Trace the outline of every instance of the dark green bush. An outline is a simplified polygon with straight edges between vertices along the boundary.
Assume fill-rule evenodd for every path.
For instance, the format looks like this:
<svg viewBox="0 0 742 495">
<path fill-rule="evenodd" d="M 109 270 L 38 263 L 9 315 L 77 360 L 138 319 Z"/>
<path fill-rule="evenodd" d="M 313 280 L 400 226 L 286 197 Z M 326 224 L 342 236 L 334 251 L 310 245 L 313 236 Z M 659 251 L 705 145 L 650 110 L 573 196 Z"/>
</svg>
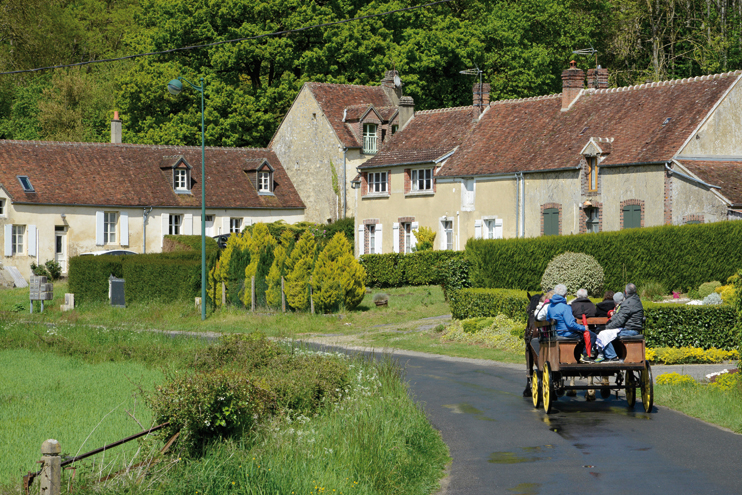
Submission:
<svg viewBox="0 0 742 495">
<path fill-rule="evenodd" d="M 389 287 L 398 287 L 404 285 L 404 274 L 399 263 L 399 258 L 405 255 L 393 253 L 387 254 L 374 254 L 362 255 L 359 261 L 366 271 L 367 275 L 366 282 L 366 287 L 378 287 L 382 288 Z"/>
<path fill-rule="evenodd" d="M 526 291 L 502 289 L 485 289 L 469 288 L 456 291 L 449 300 L 453 319 L 464 319 L 478 317 L 491 317 L 502 314 L 518 322 L 525 322 L 527 318 L 527 310 L 529 302 Z"/>
<path fill-rule="evenodd" d="M 714 223 L 679 226 L 664 226 L 603 233 L 502 240 L 468 240 L 465 255 L 472 265 L 471 278 L 474 287 L 508 287 L 534 291 L 539 289 L 541 278 L 549 261 L 557 255 L 569 251 L 593 255 L 604 269 L 604 285 L 606 289 L 621 290 L 627 282 L 640 283 L 647 280 L 653 280 L 668 288 L 687 290 L 710 280 L 725 280 L 742 266 L 742 250 L 738 246 L 742 233 L 742 222 L 727 221 Z"/>
<path fill-rule="evenodd" d="M 201 261 L 192 257 L 177 258 L 167 257 L 157 254 L 128 257 L 123 263 L 123 277 L 125 281 L 125 289 L 126 303 L 149 301 L 157 301 L 166 302 L 189 299 L 200 295 L 201 279 Z"/>
<path fill-rule="evenodd" d="M 443 250 L 445 251 L 420 251 L 408 254 L 402 254 L 394 253 L 361 255 L 360 262 L 367 272 L 366 287 L 398 287 L 412 285 L 435 285 L 443 283 L 444 267 L 449 260 L 463 258 L 463 252 Z"/>
<path fill-rule="evenodd" d="M 188 251 L 201 251 L 201 235 L 165 235 L 163 250 L 165 252 Z M 211 237 L 207 236 L 205 238 L 205 245 L 207 253 L 219 250 L 216 240 Z"/>
<path fill-rule="evenodd" d="M 88 255 L 70 258 L 69 271 L 69 291 L 75 294 L 76 305 L 94 301 L 106 301 L 108 297 L 109 285 L 108 278 L 112 275 L 119 278 L 123 278 L 123 270 L 122 261 L 127 256 L 97 256 Z"/>
<path fill-rule="evenodd" d="M 465 288 L 471 287 L 470 276 L 470 262 L 462 257 L 454 257 L 444 263 L 441 269 L 441 284 L 444 294 L 444 298 L 448 301 L 450 296 L 456 291 Z"/>
<path fill-rule="evenodd" d="M 739 329 L 735 328 L 737 317 L 734 309 L 728 306 L 693 306 L 670 304 L 660 304 L 644 303 L 646 322 L 644 333 L 647 347 L 694 347 L 708 349 L 712 347 L 725 350 L 737 349 L 740 343 Z"/>
<path fill-rule="evenodd" d="M 267 366 L 275 358 L 286 353 L 285 348 L 265 338 L 263 334 L 257 332 L 248 334 L 234 334 L 222 336 L 217 344 L 212 345 L 196 354 L 194 361 L 195 369 L 204 371 L 212 369 L 222 368 L 237 369 L 245 371 L 250 371 Z"/>
</svg>

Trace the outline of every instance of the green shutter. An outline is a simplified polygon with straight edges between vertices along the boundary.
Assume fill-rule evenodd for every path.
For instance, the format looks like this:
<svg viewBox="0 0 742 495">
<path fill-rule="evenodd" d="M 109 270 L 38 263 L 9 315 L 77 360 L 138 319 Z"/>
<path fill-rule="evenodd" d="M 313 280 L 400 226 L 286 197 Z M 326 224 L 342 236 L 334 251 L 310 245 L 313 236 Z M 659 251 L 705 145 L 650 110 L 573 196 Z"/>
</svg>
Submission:
<svg viewBox="0 0 742 495">
<path fill-rule="evenodd" d="M 628 205 L 623 208 L 623 229 L 636 228 L 641 227 L 641 205 Z"/>
<path fill-rule="evenodd" d="M 559 235 L 559 210 L 556 208 L 549 208 L 544 210 L 543 216 L 544 226 L 544 235 Z"/>
</svg>

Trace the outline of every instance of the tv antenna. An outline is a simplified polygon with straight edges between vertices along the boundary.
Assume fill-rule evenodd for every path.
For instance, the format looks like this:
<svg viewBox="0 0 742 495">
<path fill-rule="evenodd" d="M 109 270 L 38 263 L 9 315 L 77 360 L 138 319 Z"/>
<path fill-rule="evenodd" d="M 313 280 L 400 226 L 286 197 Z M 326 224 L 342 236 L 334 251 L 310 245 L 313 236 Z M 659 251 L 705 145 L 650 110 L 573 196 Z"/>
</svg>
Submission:
<svg viewBox="0 0 742 495">
<path fill-rule="evenodd" d="M 594 55 L 595 56 L 595 60 L 596 68 L 599 68 L 598 63 L 598 58 L 597 56 L 599 52 L 592 47 L 592 45 L 591 44 L 590 48 L 574 50 L 572 53 L 574 55 L 585 55 L 590 56 Z"/>
<path fill-rule="evenodd" d="M 460 74 L 467 75 L 479 75 L 479 101 L 478 105 L 480 114 L 482 113 L 483 101 L 483 93 L 482 95 L 483 88 L 482 77 L 483 71 L 479 69 L 475 63 L 475 68 L 466 69 L 459 72 Z"/>
</svg>

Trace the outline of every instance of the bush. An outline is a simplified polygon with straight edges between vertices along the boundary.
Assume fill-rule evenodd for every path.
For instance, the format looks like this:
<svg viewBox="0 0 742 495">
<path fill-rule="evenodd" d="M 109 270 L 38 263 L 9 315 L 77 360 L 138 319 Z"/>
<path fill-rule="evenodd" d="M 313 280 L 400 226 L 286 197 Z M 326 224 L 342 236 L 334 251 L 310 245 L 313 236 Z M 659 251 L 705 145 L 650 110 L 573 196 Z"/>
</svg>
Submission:
<svg viewBox="0 0 742 495">
<path fill-rule="evenodd" d="M 422 251 L 406 254 L 391 253 L 362 255 L 359 260 L 366 271 L 366 286 L 383 288 L 388 287 L 398 287 L 412 285 L 437 285 L 443 283 L 443 268 L 449 260 L 463 257 L 463 252 L 443 250 L 445 251 Z"/>
<path fill-rule="evenodd" d="M 716 293 L 711 293 L 703 299 L 703 304 L 706 305 L 720 305 L 724 302 L 723 301 L 721 297 L 720 294 Z"/>
<path fill-rule="evenodd" d="M 698 382 L 690 376 L 686 375 L 681 375 L 675 372 L 663 374 L 656 378 L 656 383 L 659 385 L 692 385 L 690 386 L 698 385 Z"/>
<path fill-rule="evenodd" d="M 436 233 L 429 227 L 422 226 L 424 227 L 420 227 L 414 231 L 416 241 L 415 251 L 424 251 L 433 250 L 434 246 L 434 242 L 436 237 Z"/>
<path fill-rule="evenodd" d="M 737 348 L 740 341 L 739 330 L 735 328 L 737 317 L 733 308 L 726 306 L 697 306 L 644 303 L 646 322 L 644 333 L 647 347 L 655 348 L 668 347 L 678 348 L 685 347 L 693 347 L 706 349 L 715 348 L 725 350 L 732 350 Z"/>
<path fill-rule="evenodd" d="M 514 321 L 501 314 L 493 318 L 477 318 L 455 322 L 447 328 L 441 337 L 441 341 L 466 342 L 514 352 L 523 351 L 523 341 L 522 336 L 524 332 L 523 323 Z"/>
<path fill-rule="evenodd" d="M 529 302 L 525 291 L 501 289 L 469 289 L 459 290 L 450 300 L 452 318 L 461 320 L 474 317 L 493 317 L 501 314 L 516 321 L 525 323 L 527 319 L 526 313 Z"/>
<path fill-rule="evenodd" d="M 293 248 L 291 255 L 286 262 L 286 270 L 287 276 L 285 285 L 286 301 L 293 309 L 301 311 L 306 310 L 310 306 L 309 290 L 310 277 L 314 267 L 314 259 L 316 248 L 316 244 L 314 238 L 309 232 L 305 232 Z"/>
<path fill-rule="evenodd" d="M 563 284 L 567 286 L 568 293 L 574 294 L 580 288 L 586 289 L 591 296 L 598 296 L 602 292 L 603 284 L 603 269 L 594 257 L 583 253 L 566 252 L 555 257 L 547 266 L 541 280 L 541 287 L 544 292 L 551 290 L 558 284 Z"/>
<path fill-rule="evenodd" d="M 462 257 L 454 257 L 444 263 L 440 269 L 441 279 L 441 284 L 446 302 L 452 297 L 455 292 L 464 288 L 470 288 L 471 284 L 469 275 L 470 269 L 470 263 Z"/>
<path fill-rule="evenodd" d="M 98 301 L 108 301 L 109 276 L 123 278 L 123 260 L 127 256 L 116 256 L 104 255 L 102 256 L 78 256 L 70 258 L 69 269 L 69 291 L 75 294 L 76 304 Z"/>
<path fill-rule="evenodd" d="M 639 288 L 639 293 L 641 298 L 650 300 L 654 301 L 658 301 L 662 300 L 664 295 L 668 292 L 660 282 L 652 281 L 647 281 L 642 284 Z"/>
<path fill-rule="evenodd" d="M 736 350 L 727 351 L 714 348 L 706 350 L 700 348 L 690 347 L 682 347 L 680 348 L 650 348 L 646 350 L 646 359 L 653 362 L 667 364 L 714 363 L 719 363 L 732 360 L 739 359 L 740 353 Z"/>
<path fill-rule="evenodd" d="M 721 286 L 721 283 L 718 281 L 711 282 L 707 282 L 700 285 L 698 289 L 699 298 L 704 299 L 708 296 L 715 291 L 715 289 Z"/>
<path fill-rule="evenodd" d="M 325 247 L 318 257 L 313 275 L 314 301 L 320 312 L 328 313 L 339 310 L 341 306 L 351 309 L 358 305 L 365 295 L 365 287 L 364 282 L 366 275 L 362 268 L 352 254 L 352 246 L 344 235 L 339 231 Z"/>
<path fill-rule="evenodd" d="M 647 280 L 657 281 L 667 288 L 680 288 L 684 291 L 697 288 L 701 283 L 711 280 L 724 280 L 742 267 L 742 250 L 738 249 L 739 240 L 742 236 L 742 222 L 727 221 L 704 224 L 677 226 L 665 226 L 619 231 L 563 236 L 546 236 L 534 238 L 497 240 L 471 239 L 466 244 L 465 256 L 472 264 L 472 286 L 487 288 L 506 287 L 527 290 L 539 290 L 542 276 L 550 260 L 557 255 L 569 251 L 593 255 L 604 270 L 604 286 L 613 290 L 622 289 L 626 283 Z"/>
</svg>

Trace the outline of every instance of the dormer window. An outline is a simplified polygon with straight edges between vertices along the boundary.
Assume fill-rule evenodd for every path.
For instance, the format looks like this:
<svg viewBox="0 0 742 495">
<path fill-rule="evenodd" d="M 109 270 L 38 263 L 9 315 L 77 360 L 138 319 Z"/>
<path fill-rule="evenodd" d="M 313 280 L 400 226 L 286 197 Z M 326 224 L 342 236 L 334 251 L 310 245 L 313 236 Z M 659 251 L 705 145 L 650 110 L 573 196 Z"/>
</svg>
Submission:
<svg viewBox="0 0 742 495">
<path fill-rule="evenodd" d="M 175 168 L 174 171 L 174 188 L 176 192 L 189 192 L 188 181 L 188 170 L 184 168 Z"/>
<path fill-rule="evenodd" d="M 598 189 L 598 167 L 597 165 L 598 161 L 597 157 L 593 156 L 587 156 L 587 168 L 588 190 L 590 192 L 596 192 Z"/>
<path fill-rule="evenodd" d="M 26 176 L 17 176 L 18 179 L 25 193 L 26 192 L 35 192 L 35 191 L 28 177 Z"/>
<path fill-rule="evenodd" d="M 377 124 L 363 124 L 363 153 L 368 154 L 375 154 L 377 151 Z"/>
<path fill-rule="evenodd" d="M 261 193 L 268 193 L 272 192 L 271 189 L 271 172 L 267 171 L 258 172 L 258 191 Z"/>
</svg>

